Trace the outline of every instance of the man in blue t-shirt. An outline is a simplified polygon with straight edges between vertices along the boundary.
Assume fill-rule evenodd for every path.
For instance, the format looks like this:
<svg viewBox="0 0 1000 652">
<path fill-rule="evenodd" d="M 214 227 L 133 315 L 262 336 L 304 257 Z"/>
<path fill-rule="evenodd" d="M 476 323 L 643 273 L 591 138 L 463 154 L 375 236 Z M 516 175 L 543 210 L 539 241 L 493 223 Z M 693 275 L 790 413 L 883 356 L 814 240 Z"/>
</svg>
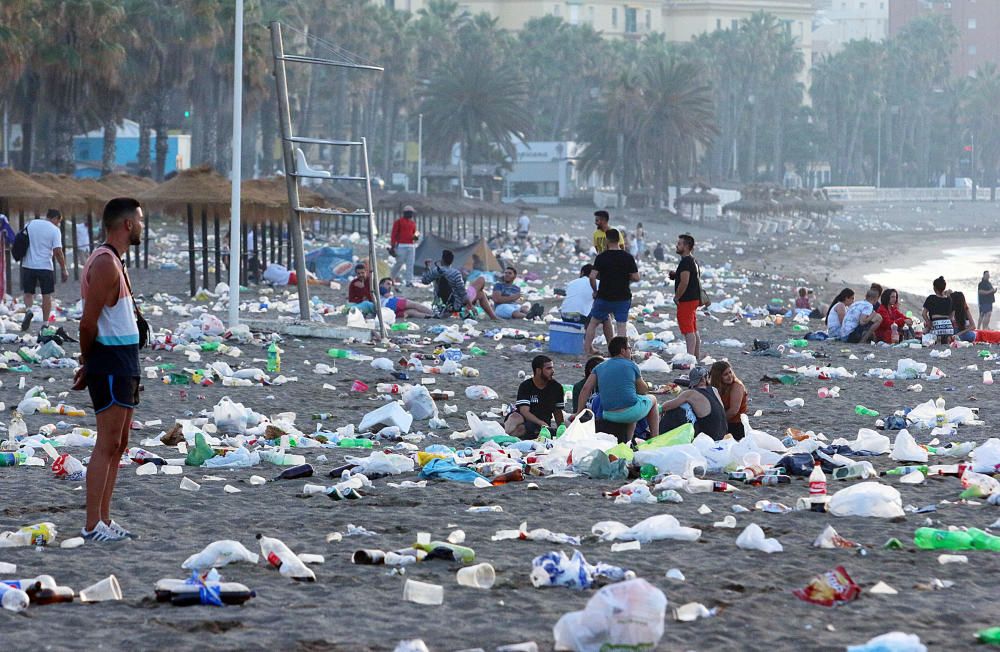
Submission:
<svg viewBox="0 0 1000 652">
<path fill-rule="evenodd" d="M 521 289 L 514 283 L 518 271 L 512 266 L 507 266 L 503 273 L 503 280 L 494 284 L 492 295 L 492 300 L 494 304 L 494 309 L 497 316 L 504 319 L 523 318 L 527 316 L 526 312 L 521 311 Z"/>
<path fill-rule="evenodd" d="M 595 367 L 581 390 L 577 406 L 585 406 L 596 386 L 600 386 L 600 394 L 604 420 L 628 425 L 625 441 L 630 442 L 633 437 L 636 423 L 645 417 L 652 433 L 659 433 L 659 411 L 657 401 L 649 393 L 649 388 L 641 376 L 639 368 L 631 359 L 631 348 L 626 337 L 618 336 L 611 339 L 608 346 L 611 357 Z"/>
</svg>

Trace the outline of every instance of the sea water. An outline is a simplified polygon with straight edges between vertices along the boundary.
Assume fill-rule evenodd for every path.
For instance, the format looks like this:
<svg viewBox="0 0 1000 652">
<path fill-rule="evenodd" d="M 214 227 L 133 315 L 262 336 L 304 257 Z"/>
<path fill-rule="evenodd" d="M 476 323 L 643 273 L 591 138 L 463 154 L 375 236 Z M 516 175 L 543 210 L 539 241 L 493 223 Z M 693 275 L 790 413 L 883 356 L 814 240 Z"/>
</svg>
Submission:
<svg viewBox="0 0 1000 652">
<path fill-rule="evenodd" d="M 908 293 L 920 296 L 933 294 L 932 281 L 939 276 L 945 276 L 948 290 L 963 292 L 973 312 L 978 304 L 978 287 L 983 271 L 990 270 L 992 282 L 996 288 L 1000 282 L 1000 248 L 993 246 L 968 246 L 963 247 L 945 249 L 935 256 L 919 261 L 908 267 L 891 267 L 877 273 L 869 274 L 864 277 L 866 281 L 879 283 L 886 288 L 893 288 L 902 293 Z M 904 308 L 919 313 L 920 306 L 903 305 Z"/>
</svg>

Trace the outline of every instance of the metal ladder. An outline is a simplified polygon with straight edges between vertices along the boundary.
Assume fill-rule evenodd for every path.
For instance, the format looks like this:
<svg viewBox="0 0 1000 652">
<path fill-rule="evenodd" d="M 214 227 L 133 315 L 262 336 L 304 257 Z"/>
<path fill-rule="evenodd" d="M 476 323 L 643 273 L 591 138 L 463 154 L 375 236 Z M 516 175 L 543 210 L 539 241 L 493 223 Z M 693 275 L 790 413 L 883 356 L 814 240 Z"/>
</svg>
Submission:
<svg viewBox="0 0 1000 652">
<path fill-rule="evenodd" d="M 309 320 L 309 299 L 303 247 L 300 213 L 341 217 L 366 217 L 368 221 L 371 295 L 375 300 L 375 309 L 380 338 L 385 339 L 387 335 L 379 300 L 376 245 L 375 240 L 377 233 L 371 189 L 371 180 L 366 137 L 356 141 L 297 136 L 293 133 L 286 73 L 286 63 L 330 66 L 378 72 L 384 72 L 383 67 L 356 63 L 346 56 L 341 60 L 290 54 L 284 51 L 281 23 L 272 21 L 270 27 L 282 144 L 283 157 L 290 212 L 290 234 L 295 258 L 300 314 L 302 320 Z M 304 206 L 300 204 L 299 180 L 305 178 L 321 180 L 364 183 L 366 203 L 365 208 L 347 212 L 320 207 Z M 363 172 L 362 176 L 340 175 L 311 169 L 297 144 L 319 145 L 360 149 Z"/>
</svg>

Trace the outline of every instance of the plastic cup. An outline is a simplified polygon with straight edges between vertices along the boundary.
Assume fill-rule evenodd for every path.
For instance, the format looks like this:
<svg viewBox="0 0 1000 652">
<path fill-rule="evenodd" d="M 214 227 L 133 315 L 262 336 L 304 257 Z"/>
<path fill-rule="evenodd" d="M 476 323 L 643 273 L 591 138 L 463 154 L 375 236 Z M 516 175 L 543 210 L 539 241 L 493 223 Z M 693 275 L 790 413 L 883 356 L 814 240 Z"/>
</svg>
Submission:
<svg viewBox="0 0 1000 652">
<path fill-rule="evenodd" d="M 140 464 L 136 469 L 135 473 L 140 476 L 151 475 L 157 474 L 158 470 L 157 465 L 150 463 Z"/>
<path fill-rule="evenodd" d="M 459 585 L 481 589 L 489 589 L 494 585 L 496 577 L 494 568 L 488 563 L 482 563 L 471 566 L 464 567 L 458 570 L 456 574 L 456 579 Z"/>
<path fill-rule="evenodd" d="M 425 605 L 439 605 L 443 604 L 443 586 L 432 584 L 407 579 L 404 585 L 403 594 L 403 600 Z"/>
<path fill-rule="evenodd" d="M 363 392 L 368 391 L 369 387 L 367 384 L 359 380 L 354 380 L 351 386 L 351 390 L 357 392 Z"/>
<path fill-rule="evenodd" d="M 79 595 L 81 602 L 98 602 L 122 599 L 122 594 L 120 586 L 117 579 L 114 575 L 110 576 L 82 590 Z"/>
<path fill-rule="evenodd" d="M 178 475 L 183 473 L 183 469 L 179 466 L 165 465 L 160 467 L 158 471 L 160 474 L 167 475 Z"/>
<path fill-rule="evenodd" d="M 180 489 L 188 491 L 197 491 L 200 489 L 200 485 L 186 477 L 183 477 L 180 483 Z"/>
</svg>

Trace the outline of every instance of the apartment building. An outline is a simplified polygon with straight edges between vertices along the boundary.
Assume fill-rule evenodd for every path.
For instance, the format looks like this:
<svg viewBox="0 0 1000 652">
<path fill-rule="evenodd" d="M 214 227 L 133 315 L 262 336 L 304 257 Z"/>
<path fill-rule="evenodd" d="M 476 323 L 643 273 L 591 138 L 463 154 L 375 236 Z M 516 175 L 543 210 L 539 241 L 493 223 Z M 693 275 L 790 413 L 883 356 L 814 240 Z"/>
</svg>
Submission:
<svg viewBox="0 0 1000 652">
<path fill-rule="evenodd" d="M 845 44 L 853 40 L 863 40 L 882 41 L 887 37 L 889 29 L 889 0 L 816 0 L 815 5 L 816 12 L 813 22 L 813 61 L 825 54 L 834 54 L 842 49 Z"/>
<path fill-rule="evenodd" d="M 935 13 L 949 16 L 959 34 L 959 44 L 952 57 L 952 73 L 957 76 L 972 76 L 978 67 L 989 61 L 1000 66 L 1000 3 L 996 0 L 889 0 L 889 36 L 897 34 L 908 22 L 920 16 Z"/>
</svg>

